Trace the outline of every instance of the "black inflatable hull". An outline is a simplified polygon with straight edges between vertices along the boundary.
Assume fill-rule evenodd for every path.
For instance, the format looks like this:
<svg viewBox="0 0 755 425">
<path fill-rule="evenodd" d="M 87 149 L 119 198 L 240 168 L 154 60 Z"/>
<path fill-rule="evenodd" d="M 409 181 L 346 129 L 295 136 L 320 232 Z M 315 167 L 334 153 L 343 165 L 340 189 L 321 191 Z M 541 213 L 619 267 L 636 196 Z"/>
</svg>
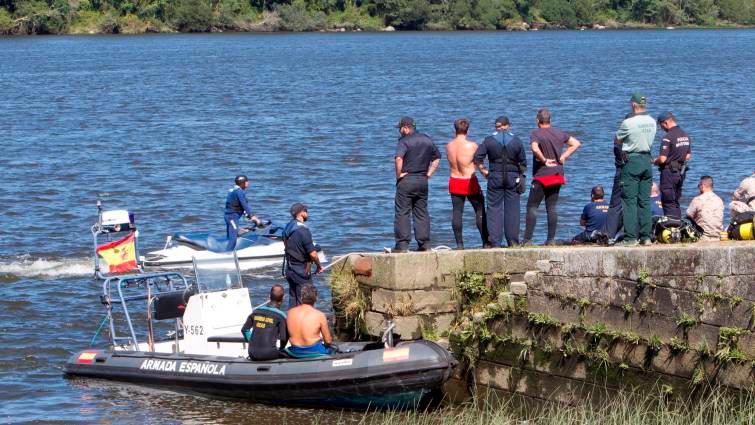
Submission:
<svg viewBox="0 0 755 425">
<path fill-rule="evenodd" d="M 74 354 L 65 366 L 65 375 L 107 379 L 163 387 L 216 397 L 242 399 L 259 403 L 334 408 L 411 408 L 421 403 L 450 377 L 455 361 L 445 349 L 431 342 L 418 341 L 403 344 L 391 350 L 376 350 L 340 354 L 327 358 L 303 360 L 279 360 L 268 362 L 254 362 L 242 359 L 212 356 L 187 356 L 140 352 L 113 352 L 101 350 L 87 350 Z"/>
</svg>

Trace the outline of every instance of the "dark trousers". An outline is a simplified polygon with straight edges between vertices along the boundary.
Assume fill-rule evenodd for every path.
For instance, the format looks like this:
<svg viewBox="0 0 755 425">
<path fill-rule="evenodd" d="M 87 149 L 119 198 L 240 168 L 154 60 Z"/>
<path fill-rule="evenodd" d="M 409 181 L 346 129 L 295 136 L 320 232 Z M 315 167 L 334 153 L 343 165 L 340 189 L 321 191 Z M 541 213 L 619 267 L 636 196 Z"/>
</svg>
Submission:
<svg viewBox="0 0 755 425">
<path fill-rule="evenodd" d="M 429 248 L 430 232 L 430 218 L 427 207 L 428 197 L 428 181 L 426 175 L 407 175 L 399 180 L 396 185 L 394 230 L 395 236 L 395 249 L 404 250 L 408 249 L 411 237 L 411 225 L 413 220 L 415 238 L 419 249 Z"/>
<path fill-rule="evenodd" d="M 485 202 L 482 193 L 472 195 L 463 195 L 451 194 L 452 206 L 452 227 L 457 247 L 463 248 L 463 227 L 462 220 L 465 201 L 468 199 L 475 212 L 475 222 L 481 237 L 482 243 L 486 244 L 488 239 L 485 209 Z"/>
<path fill-rule="evenodd" d="M 621 195 L 625 236 L 624 240 L 629 241 L 638 240 L 651 239 L 652 221 L 652 215 L 650 201 L 650 195 L 652 183 L 652 168 L 649 154 L 630 154 L 627 163 L 622 167 L 621 182 Z"/>
<path fill-rule="evenodd" d="M 621 200 L 621 167 L 617 167 L 614 178 L 608 213 L 601 232 L 609 238 L 614 239 L 621 231 L 623 227 L 623 214 Z"/>
<path fill-rule="evenodd" d="M 233 251 L 236 245 L 238 233 L 240 214 L 225 214 L 224 219 L 225 219 L 227 235 L 227 242 L 226 251 Z"/>
<path fill-rule="evenodd" d="M 525 233 L 524 237 L 526 241 L 531 241 L 532 239 L 537 219 L 537 211 L 544 198 L 545 200 L 548 224 L 547 242 L 554 241 L 558 223 L 557 204 L 561 185 L 556 185 L 545 188 L 539 181 L 533 181 L 529 194 L 527 205 L 527 209 Z"/>
<path fill-rule="evenodd" d="M 684 177 L 680 172 L 675 172 L 665 167 L 660 174 L 660 184 L 661 200 L 664 213 L 665 216 L 681 219 L 681 211 L 679 203 L 681 196 Z"/>
<path fill-rule="evenodd" d="M 302 304 L 301 297 L 301 288 L 306 284 L 312 284 L 311 274 L 308 278 L 293 270 L 288 268 L 285 276 L 289 286 L 289 308 L 292 308 Z"/>
<path fill-rule="evenodd" d="M 518 176 L 518 172 L 491 172 L 488 177 L 487 184 L 487 195 L 488 199 L 487 214 L 488 241 L 493 248 L 501 246 L 504 233 L 509 247 L 519 244 L 520 214 L 520 194 L 516 192 L 516 180 Z"/>
</svg>

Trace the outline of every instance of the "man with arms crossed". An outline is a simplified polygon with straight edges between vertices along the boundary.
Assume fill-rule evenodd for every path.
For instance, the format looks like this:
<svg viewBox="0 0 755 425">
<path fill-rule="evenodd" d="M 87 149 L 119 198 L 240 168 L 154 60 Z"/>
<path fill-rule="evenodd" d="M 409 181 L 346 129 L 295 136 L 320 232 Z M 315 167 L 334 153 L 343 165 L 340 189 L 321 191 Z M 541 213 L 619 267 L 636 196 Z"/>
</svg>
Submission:
<svg viewBox="0 0 755 425">
<path fill-rule="evenodd" d="M 646 113 L 646 96 L 636 93 L 631 96 L 630 102 L 633 113 L 631 117 L 624 120 L 616 133 L 615 144 L 621 145 L 622 153 L 626 155 L 626 161 L 621 170 L 621 195 L 624 227 L 625 233 L 622 244 L 626 246 L 637 245 L 638 241 L 644 245 L 651 245 L 652 218 L 651 214 L 650 197 L 653 173 L 652 166 L 651 148 L 656 134 L 656 121 Z"/>
<path fill-rule="evenodd" d="M 465 200 L 469 200 L 475 212 L 475 221 L 482 240 L 483 245 L 487 245 L 487 228 L 485 214 L 485 202 L 475 171 L 474 157 L 478 147 L 476 143 L 467 139 L 469 120 L 462 118 L 454 121 L 455 137 L 446 146 L 448 163 L 450 168 L 449 191 L 451 197 L 453 210 L 452 215 L 452 225 L 457 249 L 464 249 L 462 219 Z"/>
<path fill-rule="evenodd" d="M 292 356 L 298 358 L 316 357 L 331 354 L 334 351 L 328 348 L 333 341 L 325 315 L 314 307 L 317 297 L 317 290 L 312 284 L 306 284 L 301 289 L 302 304 L 288 310 L 287 327 L 291 346 L 285 351 Z"/>
<path fill-rule="evenodd" d="M 408 250 L 411 234 L 411 223 L 413 217 L 414 227 L 414 235 L 418 245 L 418 251 L 426 251 L 430 249 L 430 218 L 427 206 L 428 198 L 428 181 L 439 165 L 441 154 L 430 138 L 426 134 L 415 132 L 415 121 L 409 117 L 402 117 L 397 126 L 401 135 L 399 139 L 395 159 L 396 184 L 394 229 L 395 235 L 395 246 L 392 252 L 400 253 Z"/>
</svg>

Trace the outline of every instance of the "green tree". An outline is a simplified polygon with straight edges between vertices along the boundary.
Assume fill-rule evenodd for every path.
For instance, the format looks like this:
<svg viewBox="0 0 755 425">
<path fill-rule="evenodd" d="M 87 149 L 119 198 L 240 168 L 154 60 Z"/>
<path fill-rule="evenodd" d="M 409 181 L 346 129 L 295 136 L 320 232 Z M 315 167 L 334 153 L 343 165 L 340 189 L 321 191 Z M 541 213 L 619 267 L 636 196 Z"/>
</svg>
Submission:
<svg viewBox="0 0 755 425">
<path fill-rule="evenodd" d="M 202 32 L 209 31 L 213 24 L 213 12 L 210 0 L 178 0 L 175 7 L 173 23 L 178 30 L 184 32 Z"/>
<path fill-rule="evenodd" d="M 543 18 L 549 23 L 561 25 L 568 27 L 575 27 L 577 23 L 577 19 L 575 11 L 571 4 L 565 0 L 540 0 L 537 5 Z"/>
</svg>

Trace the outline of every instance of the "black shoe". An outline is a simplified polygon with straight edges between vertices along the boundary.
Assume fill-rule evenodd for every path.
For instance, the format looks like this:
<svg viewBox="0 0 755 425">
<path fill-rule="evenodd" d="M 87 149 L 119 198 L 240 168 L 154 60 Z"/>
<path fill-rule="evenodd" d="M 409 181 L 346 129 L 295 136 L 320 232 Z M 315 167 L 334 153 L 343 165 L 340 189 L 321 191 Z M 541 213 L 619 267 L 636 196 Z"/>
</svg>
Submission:
<svg viewBox="0 0 755 425">
<path fill-rule="evenodd" d="M 493 248 L 493 245 L 492 245 L 488 243 L 484 243 L 486 244 L 482 244 L 482 249 L 489 249 Z"/>
<path fill-rule="evenodd" d="M 531 240 L 525 240 L 521 242 L 520 246 L 525 247 L 529 247 L 534 246 L 534 245 Z"/>
<path fill-rule="evenodd" d="M 652 245 L 652 241 L 649 239 L 643 239 L 640 241 L 640 245 L 647 246 Z"/>
<path fill-rule="evenodd" d="M 546 240 L 544 244 L 544 246 L 553 246 L 557 245 L 556 241 L 554 240 Z"/>
<path fill-rule="evenodd" d="M 407 249 L 403 248 L 393 247 L 395 248 L 390 249 L 389 253 L 407 253 L 408 251 Z"/>
</svg>

